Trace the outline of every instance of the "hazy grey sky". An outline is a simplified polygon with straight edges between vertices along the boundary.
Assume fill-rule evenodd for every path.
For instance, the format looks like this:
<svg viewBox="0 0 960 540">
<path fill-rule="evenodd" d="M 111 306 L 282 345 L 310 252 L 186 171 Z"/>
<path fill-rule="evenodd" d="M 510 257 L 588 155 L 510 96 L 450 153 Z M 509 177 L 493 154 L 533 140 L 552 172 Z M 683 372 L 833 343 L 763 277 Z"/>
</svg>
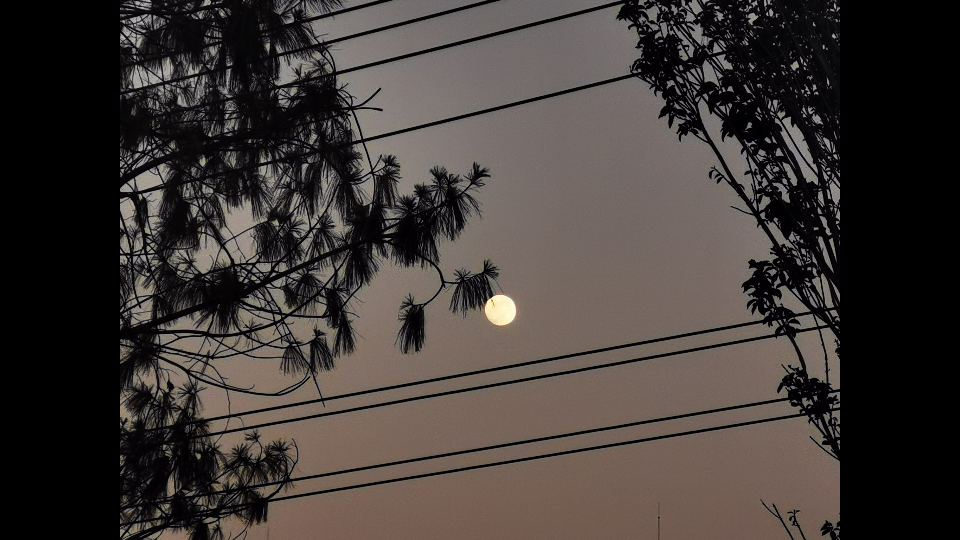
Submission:
<svg viewBox="0 0 960 540">
<path fill-rule="evenodd" d="M 371 153 L 398 155 L 407 192 L 437 164 L 462 173 L 475 161 L 491 169 L 492 178 L 480 194 L 484 215 L 441 252 L 444 270 L 475 269 L 488 257 L 502 269 L 500 285 L 518 304 L 518 319 L 508 327 L 493 327 L 477 312 L 464 319 L 449 313 L 446 294 L 427 308 L 427 349 L 416 355 L 402 356 L 394 345 L 399 304 L 408 291 L 423 299 L 437 286 L 431 273 L 386 267 L 359 299 L 359 351 L 320 380 L 325 395 L 337 394 L 751 320 L 740 285 L 747 277 L 747 259 L 766 257 L 767 247 L 751 220 L 731 209 L 733 195 L 706 177 L 712 156 L 695 141 L 680 142 L 657 115 L 662 104 L 642 82 L 632 80 L 371 143 Z M 281 502 L 271 505 L 269 524 L 251 529 L 251 540 L 298 538 L 375 539 L 513 539 L 656 538 L 656 507 L 661 502 L 663 539 L 784 537 L 781 527 L 760 506 L 761 498 L 784 509 L 797 508 L 811 538 L 825 518 L 836 519 L 840 506 L 839 464 L 814 447 L 805 419 L 787 421 Z M 785 364 L 794 360 L 785 342 L 767 341 L 266 429 L 264 436 L 294 438 L 300 449 L 299 475 L 322 472 L 772 398 Z M 383 88 L 372 104 L 385 110 L 360 115 L 367 136 L 625 74 L 636 55 L 634 35 L 612 9 L 341 77 L 359 100 Z M 479 9 L 337 45 L 334 56 L 343 68 L 600 4 L 600 0 L 506 0 Z M 297 484 L 296 493 L 788 413 L 788 405 L 747 411 Z M 248 418 L 247 423 L 356 405 L 639 356 L 761 334 L 764 328 L 753 329 L 559 362 L 552 365 L 411 390 Z M 400 0 L 323 22 L 319 29 L 332 38 L 460 5 L 466 0 L 429 1 Z M 227 370 L 234 384 L 256 381 L 265 390 L 283 385 L 275 367 L 238 363 Z M 234 396 L 235 411 L 279 402 Z M 206 397 L 209 415 L 222 408 L 212 391 Z M 306 386 L 291 401 L 316 397 Z"/>
</svg>

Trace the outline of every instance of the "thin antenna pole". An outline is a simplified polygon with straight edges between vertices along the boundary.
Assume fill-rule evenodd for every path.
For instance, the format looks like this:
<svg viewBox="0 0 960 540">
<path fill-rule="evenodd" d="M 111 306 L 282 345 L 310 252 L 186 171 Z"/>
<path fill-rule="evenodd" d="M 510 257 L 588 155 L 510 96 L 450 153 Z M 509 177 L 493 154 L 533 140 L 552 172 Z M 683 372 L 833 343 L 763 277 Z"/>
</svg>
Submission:
<svg viewBox="0 0 960 540">
<path fill-rule="evenodd" d="M 660 504 L 658 501 L 657 512 L 657 540 L 660 540 L 660 533 L 661 529 L 660 524 Z"/>
</svg>

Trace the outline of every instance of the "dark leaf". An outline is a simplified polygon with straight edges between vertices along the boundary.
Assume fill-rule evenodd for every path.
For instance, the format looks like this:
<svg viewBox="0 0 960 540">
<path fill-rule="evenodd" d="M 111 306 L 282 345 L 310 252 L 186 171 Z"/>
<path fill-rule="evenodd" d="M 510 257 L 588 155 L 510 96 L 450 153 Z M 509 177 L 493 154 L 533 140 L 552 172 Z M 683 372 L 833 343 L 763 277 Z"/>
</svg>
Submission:
<svg viewBox="0 0 960 540">
<path fill-rule="evenodd" d="M 408 295 L 401 305 L 399 319 L 402 323 L 398 334 L 397 341 L 403 353 L 418 352 L 422 349 L 425 339 L 425 318 L 423 306 L 415 303 L 412 296 Z"/>
<path fill-rule="evenodd" d="M 332 371 L 335 367 L 333 355 L 329 347 L 324 333 L 315 328 L 315 336 L 310 342 L 310 362 L 311 372 L 316 374 L 318 370 L 327 371 Z"/>
<path fill-rule="evenodd" d="M 451 298 L 450 308 L 452 312 L 461 314 L 464 318 L 470 310 L 482 308 L 488 299 L 494 296 L 492 285 L 499 275 L 499 270 L 489 260 L 485 260 L 482 271 L 477 274 L 471 274 L 468 270 L 462 269 L 455 272 L 454 288 Z"/>
<path fill-rule="evenodd" d="M 282 356 L 281 369 L 284 374 L 300 375 L 308 371 L 313 373 L 312 365 L 308 363 L 300 348 L 299 344 L 293 343 L 286 346 Z"/>
</svg>

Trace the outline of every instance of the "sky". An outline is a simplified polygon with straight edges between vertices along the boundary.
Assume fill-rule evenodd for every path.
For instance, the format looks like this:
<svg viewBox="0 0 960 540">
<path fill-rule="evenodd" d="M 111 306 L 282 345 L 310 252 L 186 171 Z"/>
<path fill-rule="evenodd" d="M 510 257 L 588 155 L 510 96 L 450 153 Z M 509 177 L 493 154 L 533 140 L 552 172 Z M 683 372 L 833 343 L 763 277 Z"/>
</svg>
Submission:
<svg viewBox="0 0 960 540">
<path fill-rule="evenodd" d="M 474 161 L 490 169 L 491 177 L 479 194 L 483 212 L 454 244 L 443 245 L 440 263 L 449 277 L 456 268 L 479 270 L 485 258 L 501 268 L 500 287 L 517 302 L 518 318 L 505 328 L 492 325 L 477 311 L 463 318 L 448 311 L 449 291 L 427 308 L 427 346 L 417 355 L 402 355 L 395 345 L 398 306 L 408 292 L 425 299 L 438 285 L 430 272 L 384 266 L 357 306 L 358 351 L 319 379 L 324 395 L 334 395 L 754 320 L 740 285 L 748 277 L 747 260 L 766 257 L 769 248 L 753 222 L 730 207 L 737 202 L 729 189 L 706 178 L 713 156 L 695 140 L 680 141 L 657 116 L 662 104 L 642 81 L 626 81 L 372 142 L 371 154 L 396 154 L 401 165 L 401 194 L 427 179 L 434 165 L 465 174 Z M 250 540 L 310 538 L 363 539 L 656 539 L 658 503 L 662 539 L 785 537 L 781 527 L 761 506 L 761 499 L 785 510 L 796 508 L 809 536 L 815 538 L 824 519 L 837 520 L 840 506 L 840 465 L 817 448 L 803 418 L 276 502 L 270 506 L 268 523 L 249 529 Z M 769 340 L 267 428 L 264 437 L 294 439 L 300 451 L 299 476 L 775 398 L 784 364 L 794 361 L 786 341 Z M 635 55 L 635 36 L 610 9 L 424 56 L 343 75 L 340 80 L 360 102 L 380 90 L 370 104 L 384 111 L 364 111 L 359 118 L 364 135 L 370 136 L 626 74 Z M 333 54 L 341 69 L 597 5 L 599 0 L 505 0 L 483 7 L 336 45 Z M 299 483 L 287 495 L 792 413 L 785 403 L 771 406 Z M 765 334 L 765 327 L 752 328 L 560 361 L 541 366 L 248 417 L 248 424 L 655 354 Z M 462 5 L 464 0 L 427 1 L 399 0 L 320 22 L 316 29 L 329 39 Z M 275 365 L 239 361 L 223 368 L 233 384 L 269 391 L 288 384 Z M 232 411 L 314 398 L 317 390 L 306 386 L 291 397 L 268 399 L 231 395 Z M 207 414 L 223 413 L 225 400 L 208 392 Z"/>
</svg>

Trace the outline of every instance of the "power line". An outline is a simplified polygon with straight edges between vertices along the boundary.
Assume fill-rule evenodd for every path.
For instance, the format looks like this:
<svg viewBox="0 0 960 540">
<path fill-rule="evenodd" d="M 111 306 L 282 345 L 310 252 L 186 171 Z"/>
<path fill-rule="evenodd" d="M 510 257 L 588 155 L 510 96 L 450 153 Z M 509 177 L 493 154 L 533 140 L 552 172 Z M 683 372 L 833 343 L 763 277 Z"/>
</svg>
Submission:
<svg viewBox="0 0 960 540">
<path fill-rule="evenodd" d="M 281 25 L 277 29 L 284 28 L 293 24 L 300 24 L 313 22 L 327 18 L 333 17 L 351 12 L 360 10 L 393 1 L 394 0 L 374 0 L 369 2 L 346 8 L 325 13 L 294 22 Z M 193 10 L 193 13 L 219 8 L 225 4 L 219 3 Z M 152 13 L 149 12 L 145 13 L 138 13 L 121 16 L 121 20 L 151 15 Z M 213 43 L 210 45 L 215 45 L 219 43 Z"/>
<path fill-rule="evenodd" d="M 500 30 L 461 40 L 409 53 L 340 70 L 330 75 L 340 75 L 386 64 L 452 48 L 528 29 L 562 20 L 587 14 L 624 3 L 625 0 L 618 0 L 612 2 L 541 20 Z"/>
<path fill-rule="evenodd" d="M 302 80 L 275 86 L 267 90 L 254 91 L 248 94 L 254 94 L 286 88 L 290 88 L 303 83 L 362 70 L 415 57 L 488 39 L 586 14 L 622 4 L 624 0 L 618 0 L 589 8 L 489 33 L 453 42 L 360 65 L 313 77 L 309 77 Z M 165 81 L 139 87 L 120 91 L 121 96 L 171 83 Z M 225 102 L 241 96 L 236 96 L 232 98 L 216 101 L 203 106 L 208 106 Z M 183 110 L 190 110 L 201 106 L 187 107 Z"/>
<path fill-rule="evenodd" d="M 509 108 L 624 80 L 633 78 L 633 75 L 628 74 L 609 79 L 498 106 L 419 125 L 346 143 L 350 146 L 447 123 Z M 590 8 L 569 14 L 481 36 L 467 40 L 425 50 L 378 62 L 367 64 L 339 72 L 353 71 L 433 51 L 451 47 L 468 42 L 495 36 L 553 21 L 578 15 L 619 4 L 623 1 Z M 317 154 L 323 150 L 315 150 L 244 166 L 219 173 L 202 176 L 192 181 L 199 181 L 214 177 L 220 174 L 234 173 L 238 171 L 252 170 L 294 159 L 303 159 Z M 184 113 L 210 104 L 187 107 L 179 110 Z M 163 184 L 150 188 L 136 192 L 145 193 L 163 188 Z M 120 197 L 130 197 L 133 192 L 121 192 Z M 133 178 L 121 178 L 121 187 Z M 315 77 L 318 79 L 332 74 Z M 275 88 L 281 88 L 290 85 L 282 85 Z M 230 99 L 226 99 L 217 102 L 224 102 Z"/>
<path fill-rule="evenodd" d="M 351 146 L 440 125 L 466 119 L 552 98 L 593 88 L 629 79 L 636 78 L 632 73 L 541 95 L 443 119 L 368 137 L 344 144 Z M 214 177 L 221 174 L 226 174 L 249 169 L 255 169 L 295 159 L 301 159 L 321 153 L 327 149 L 319 149 L 244 166 L 219 173 L 195 178 L 191 181 L 199 181 Z M 164 183 L 153 187 L 133 192 L 120 192 L 120 198 L 129 197 L 136 193 L 142 194 L 163 189 Z"/>
<path fill-rule="evenodd" d="M 368 487 L 462 472 L 531 461 L 630 445 L 725 430 L 806 416 L 802 412 L 793 414 L 766 418 L 680 432 L 592 446 L 581 448 L 536 455 L 439 471 L 334 488 L 278 497 L 270 500 L 274 502 Z M 838 406 L 832 411 L 840 411 Z"/>
<path fill-rule="evenodd" d="M 541 454 L 443 470 L 375 481 L 271 498 L 269 502 L 276 502 L 376 486 L 488 468 L 588 452 L 593 451 L 707 433 L 801 417 L 805 416 L 802 412 L 793 414 L 764 418 L 655 436 L 647 437 Z M 130 525 L 153 522 L 160 520 L 156 518 L 138 520 L 125 524 Z M 218 511 L 231 510 L 242 508 L 246 505 L 236 505 L 219 508 Z M 840 411 L 840 406 L 830 410 L 834 412 Z"/>
<path fill-rule="evenodd" d="M 255 60 L 268 60 L 309 51 L 313 49 L 320 49 L 338 43 L 421 22 L 494 3 L 501 0 L 482 0 L 477 2 L 418 17 L 333 39 L 309 46 L 283 51 L 260 58 Z M 177 83 L 215 73 L 223 72 L 234 67 L 233 64 L 221 67 L 160 81 L 135 88 L 121 91 L 121 96 L 136 92 Z M 139 65 L 138 62 L 129 64 L 126 66 Z"/>
<path fill-rule="evenodd" d="M 394 0 L 373 0 L 373 1 L 343 9 L 321 14 L 298 21 L 291 22 L 279 26 L 274 30 L 280 30 L 296 24 L 297 25 L 311 23 L 319 20 L 360 10 L 393 1 Z M 142 58 L 133 62 L 121 64 L 121 69 L 142 65 L 147 62 L 161 60 L 175 55 L 177 53 L 171 52 L 166 52 L 146 58 Z M 121 16 L 121 21 L 144 16 L 150 15 L 150 13 L 144 13 L 125 16 Z M 194 11 L 194 13 L 217 8 L 224 4 L 213 4 L 204 8 L 200 8 Z M 205 49 L 211 47 L 222 44 L 222 41 L 214 41 L 204 47 Z"/>
<path fill-rule="evenodd" d="M 634 76 L 629 74 L 601 81 L 506 104 L 415 126 L 346 143 L 350 146 L 399 134 L 426 128 L 505 109 L 599 86 L 631 78 Z M 228 171 L 200 177 L 192 180 L 197 181 L 215 177 L 220 174 L 233 173 L 239 171 L 254 169 L 294 159 L 300 159 L 314 155 L 322 150 L 316 150 L 244 166 Z M 517 30 L 534 25 L 543 24 L 552 20 L 546 20 L 470 39 L 478 39 Z M 554 18 L 555 19 L 564 18 L 611 6 L 623 2 L 615 2 Z M 142 190 L 135 193 L 145 193 L 163 188 L 163 184 Z M 129 197 L 135 192 L 120 192 L 120 198 Z M 201 107 L 201 105 L 196 105 L 179 110 L 183 112 Z M 134 178 L 125 178 L 121 176 L 121 187 Z M 369 64 L 350 69 L 355 70 L 373 65 Z M 416 55 L 431 51 L 427 50 L 411 54 Z M 454 43 L 440 48 L 457 45 Z"/>
<path fill-rule="evenodd" d="M 670 341 L 764 324 L 764 320 L 758 320 L 726 325 L 632 342 L 543 358 L 437 377 L 357 391 L 337 395 L 256 409 L 206 418 L 203 422 L 210 422 L 285 409 L 361 396 L 446 381 L 526 367 L 568 359 Z M 796 318 L 812 315 L 812 312 L 794 314 Z"/>
<path fill-rule="evenodd" d="M 446 458 L 555 440 L 635 427 L 727 412 L 779 403 L 787 402 L 791 398 L 780 398 L 698 411 L 588 429 L 503 443 L 400 460 L 310 475 L 289 479 L 289 482 L 299 482 L 377 469 Z M 286 481 L 276 481 L 247 486 L 254 489 L 279 485 Z M 211 493 L 216 494 L 233 492 L 238 489 L 228 489 Z M 840 388 L 830 391 L 831 394 L 840 393 Z M 140 505 L 132 504 L 121 508 L 132 508 Z M 205 497 L 210 494 L 196 495 Z"/>
<path fill-rule="evenodd" d="M 172 2 L 160 8 L 141 8 L 135 5 L 123 6 L 123 0 L 121 0 L 120 17 L 120 21 L 130 20 L 135 18 L 161 14 L 161 13 L 169 15 L 174 10 L 168 9 L 164 10 L 168 5 L 171 7 L 183 7 L 187 5 L 189 0 L 181 2 Z M 218 3 L 212 3 L 206 6 L 190 9 L 186 11 L 177 11 L 176 14 L 193 14 L 219 8 L 225 6 L 223 1 Z"/>
<path fill-rule="evenodd" d="M 651 360 L 676 356 L 780 337 L 780 334 L 774 333 L 760 336 L 735 340 L 663 353 L 633 358 L 605 364 L 595 365 L 486 384 L 427 394 L 321 413 L 314 414 L 259 423 L 251 426 L 226 429 L 201 435 L 193 435 L 185 438 L 191 439 L 221 435 L 279 425 L 373 409 L 447 396 L 551 378 L 619 366 Z M 800 333 L 823 329 L 824 325 L 796 330 Z"/>
<path fill-rule="evenodd" d="M 636 78 L 635 74 L 627 74 L 567 89 L 484 109 L 418 125 L 360 139 L 351 144 L 360 144 L 414 131 L 465 119 L 544 100 L 621 81 Z"/>
</svg>

